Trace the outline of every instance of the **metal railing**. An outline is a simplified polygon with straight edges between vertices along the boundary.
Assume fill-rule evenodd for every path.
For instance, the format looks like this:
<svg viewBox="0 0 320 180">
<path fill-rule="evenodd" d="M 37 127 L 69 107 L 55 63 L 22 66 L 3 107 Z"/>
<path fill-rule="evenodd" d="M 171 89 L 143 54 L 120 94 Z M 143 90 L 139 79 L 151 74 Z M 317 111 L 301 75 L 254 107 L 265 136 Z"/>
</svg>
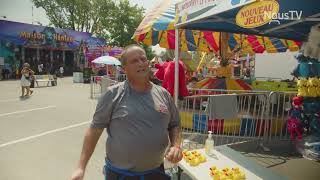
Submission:
<svg viewBox="0 0 320 180">
<path fill-rule="evenodd" d="M 111 76 L 111 78 L 107 76 L 91 76 L 90 81 L 90 98 L 95 99 L 93 98 L 98 98 L 104 93 L 105 93 L 108 87 L 118 83 L 120 81 L 113 80 Z M 120 77 L 123 78 L 123 76 Z"/>
<path fill-rule="evenodd" d="M 210 90 L 211 95 L 195 95 L 186 97 L 179 105 L 179 110 L 181 121 L 181 125 L 183 137 L 192 141 L 198 141 L 198 143 L 203 144 L 208 131 L 212 131 L 214 136 L 215 144 L 218 145 L 227 144 L 249 140 L 262 140 L 266 138 L 268 134 L 266 118 L 267 104 L 268 94 L 263 92 L 243 91 L 238 91 L 237 94 L 227 90 L 219 91 Z M 239 110 L 237 114 L 234 118 L 228 119 L 219 119 L 215 118 L 211 111 L 207 110 L 211 107 L 216 108 L 211 104 L 210 98 L 218 97 L 226 97 L 231 95 L 234 96 L 236 100 L 236 104 L 232 104 Z M 228 109 L 224 109 L 224 113 L 228 113 Z M 217 94 L 223 92 L 225 94 Z M 225 101 L 220 103 L 226 103 Z"/>
<path fill-rule="evenodd" d="M 289 110 L 291 107 L 292 102 L 292 98 L 298 94 L 295 92 L 270 92 L 270 93 L 268 97 L 267 115 L 269 116 L 268 119 L 270 119 L 268 138 L 268 140 L 289 140 L 289 135 L 287 129 L 287 120 L 289 117 Z"/>
<path fill-rule="evenodd" d="M 249 93 L 258 93 L 269 94 L 270 92 L 271 91 L 254 90 L 234 90 L 218 89 L 200 89 L 192 88 L 188 88 L 190 96 L 191 95 L 205 95 L 222 94 L 231 94 L 236 93 L 234 94 Z"/>
<path fill-rule="evenodd" d="M 286 125 L 289 114 L 288 110 L 291 108 L 291 101 L 293 96 L 296 96 L 296 92 L 281 92 L 259 91 L 233 90 L 194 89 L 190 89 L 191 95 L 187 97 L 179 103 L 179 110 L 181 121 L 181 125 L 183 137 L 189 141 L 194 143 L 203 144 L 207 136 L 207 131 L 211 130 L 213 132 L 216 145 L 229 144 L 251 140 L 257 140 L 258 144 L 262 146 L 265 151 L 269 149 L 263 145 L 270 141 L 277 140 L 289 140 L 289 136 Z M 206 110 L 209 105 L 208 98 L 215 96 L 227 96 L 233 93 L 237 98 L 237 106 L 239 110 L 236 118 L 230 119 L 210 119 L 210 113 Z"/>
</svg>

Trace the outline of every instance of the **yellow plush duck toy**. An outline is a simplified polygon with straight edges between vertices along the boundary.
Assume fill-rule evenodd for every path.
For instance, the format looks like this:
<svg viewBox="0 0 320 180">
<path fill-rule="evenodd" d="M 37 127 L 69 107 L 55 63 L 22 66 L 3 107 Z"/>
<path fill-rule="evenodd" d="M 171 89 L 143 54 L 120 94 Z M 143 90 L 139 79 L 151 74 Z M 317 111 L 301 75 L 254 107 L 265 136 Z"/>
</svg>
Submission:
<svg viewBox="0 0 320 180">
<path fill-rule="evenodd" d="M 195 159 L 195 156 L 191 154 L 187 157 L 187 158 L 186 160 L 189 164 L 191 160 Z"/>
<path fill-rule="evenodd" d="M 204 155 L 200 155 L 198 158 L 200 162 L 201 163 L 206 162 L 206 157 Z"/>
<path fill-rule="evenodd" d="M 319 78 L 315 78 L 315 82 L 316 92 L 316 97 L 320 97 L 320 79 Z"/>
<path fill-rule="evenodd" d="M 307 83 L 308 85 L 308 80 L 304 79 L 300 79 L 300 81 L 299 79 L 297 83 L 298 89 L 298 96 L 302 96 L 303 97 L 308 96 L 309 93 L 308 92 Z"/>
<path fill-rule="evenodd" d="M 302 81 L 300 78 L 298 81 L 297 79 L 297 84 L 298 94 L 296 95 L 301 96 L 302 96 Z"/>
<path fill-rule="evenodd" d="M 311 97 L 317 97 L 317 82 L 316 78 L 309 78 L 307 85 L 308 87 L 308 95 Z"/>
<path fill-rule="evenodd" d="M 221 177 L 223 174 L 221 171 L 217 170 L 213 172 L 211 170 L 211 174 L 214 179 L 221 179 Z"/>
<path fill-rule="evenodd" d="M 242 180 L 246 179 L 246 177 L 244 173 L 245 172 L 240 171 L 240 170 L 237 166 L 236 168 L 232 168 L 233 174 L 233 179 L 236 180 Z"/>
<path fill-rule="evenodd" d="M 190 160 L 189 158 L 189 164 L 192 166 L 196 166 L 200 164 L 200 162 L 198 158 L 194 158 Z"/>
</svg>

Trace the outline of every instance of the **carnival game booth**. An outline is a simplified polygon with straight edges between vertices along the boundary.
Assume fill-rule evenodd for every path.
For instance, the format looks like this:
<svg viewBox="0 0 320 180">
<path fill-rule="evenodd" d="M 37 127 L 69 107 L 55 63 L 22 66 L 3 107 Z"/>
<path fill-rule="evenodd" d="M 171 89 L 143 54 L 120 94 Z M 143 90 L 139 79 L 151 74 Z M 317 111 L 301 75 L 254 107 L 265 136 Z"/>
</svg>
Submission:
<svg viewBox="0 0 320 180">
<path fill-rule="evenodd" d="M 141 42 L 147 45 L 155 45 L 159 44 L 162 48 L 173 49 L 183 51 L 199 51 L 220 54 L 218 55 L 230 57 L 235 55 L 244 57 L 258 53 L 263 53 L 265 52 L 274 53 L 290 51 L 297 51 L 301 43 L 298 41 L 258 35 L 242 34 L 236 31 L 227 34 L 220 30 L 212 31 L 188 29 L 181 29 L 177 30 L 174 25 L 183 19 L 180 15 L 180 10 L 176 12 L 172 5 L 173 1 L 165 1 L 161 3 L 153 10 L 147 13 L 145 18 L 137 29 L 133 37 L 137 42 Z M 261 129 L 270 128 L 270 125 L 264 127 L 263 123 L 258 123 L 259 119 L 263 122 L 263 118 L 257 118 L 252 114 L 264 114 L 267 108 L 266 103 L 270 92 L 260 92 L 252 91 L 251 87 L 246 82 L 236 79 L 207 78 L 200 83 L 210 85 L 210 89 L 201 89 L 206 86 L 198 86 L 197 95 L 220 94 L 229 94 L 234 93 L 241 94 L 248 92 L 250 96 L 254 93 L 261 95 L 254 99 L 262 105 L 254 105 L 255 101 L 246 101 L 248 111 L 253 112 L 246 115 L 254 122 L 248 125 L 249 121 L 240 121 L 240 119 L 234 123 L 234 129 L 238 129 L 243 124 L 253 135 L 257 128 L 249 128 L 253 124 L 261 126 Z M 208 113 L 203 114 L 197 110 L 204 110 L 205 108 L 199 108 L 199 101 L 206 102 L 209 97 L 201 97 L 200 99 L 195 97 L 187 97 L 188 102 L 181 103 L 183 107 L 179 108 L 181 113 L 182 121 L 182 128 L 189 129 L 196 131 L 207 132 L 209 125 L 207 117 Z M 207 8 L 202 11 L 205 12 L 212 7 L 202 6 L 200 8 Z M 277 130 L 281 129 L 283 125 L 278 125 Z M 223 90 L 211 89 L 215 87 L 221 88 Z M 195 101 L 196 105 L 191 105 L 193 101 Z M 202 125 L 196 125 L 200 121 Z M 217 126 L 219 123 L 211 123 Z M 191 100 L 190 98 L 196 98 L 196 100 Z M 203 116 L 202 121 L 198 119 Z M 238 132 L 237 135 L 244 135 Z M 179 42 L 179 46 L 175 45 Z M 184 109 L 188 106 L 188 110 Z M 196 17 L 196 14 L 191 15 Z M 244 98 L 249 100 L 249 97 Z M 192 109 L 194 106 L 196 109 Z M 207 83 L 211 81 L 212 83 Z M 207 127 L 201 128 L 198 127 Z"/>
<path fill-rule="evenodd" d="M 290 138 L 302 155 L 308 159 L 320 160 L 319 144 L 320 140 L 319 136 L 320 125 L 318 109 L 319 109 L 319 100 L 316 91 L 319 78 L 318 68 L 314 68 L 319 64 L 319 47 L 314 45 L 319 43 L 319 39 L 320 6 L 313 6 L 317 1 L 301 1 L 297 0 L 289 1 L 282 0 L 274 1 L 240 1 L 208 1 L 198 4 L 187 1 L 177 4 L 177 8 L 176 12 L 180 14 L 176 28 L 181 28 L 203 30 L 221 31 L 231 33 L 242 33 L 289 39 L 305 42 L 301 55 L 297 57 L 298 65 L 294 72 L 294 76 L 298 78 L 298 94 L 295 92 L 271 92 L 267 97 L 265 111 L 260 113 L 267 115 L 260 118 L 255 118 L 254 122 L 259 123 L 265 131 L 260 133 L 264 136 L 259 140 L 287 140 Z M 210 116 L 201 117 L 201 110 L 198 117 L 192 117 L 194 123 L 199 125 L 202 118 L 207 128 L 203 127 L 206 131 L 209 127 Z M 283 18 L 285 14 L 293 10 L 301 15 L 295 17 Z M 217 125 L 215 130 L 220 128 L 220 132 L 228 132 L 228 128 L 221 128 Z M 243 118 L 240 109 L 237 117 Z M 220 105 L 212 109 L 217 111 Z M 277 100 L 273 100 L 272 95 L 275 95 Z M 278 16 L 270 16 L 270 14 L 278 14 Z M 314 67 L 312 71 L 308 70 L 312 66 Z M 219 120 L 215 120 L 216 124 L 219 124 Z M 316 170 L 311 173 L 318 174 Z M 230 131 L 233 134 L 238 131 Z M 252 112 L 250 109 L 245 112 Z M 240 133 L 243 126 L 240 126 Z M 179 34 L 178 29 L 175 34 Z M 219 102 L 226 102 L 224 100 Z"/>
<path fill-rule="evenodd" d="M 245 34 L 241 34 L 236 31 L 228 34 L 218 31 L 211 31 L 187 29 L 179 29 L 179 33 L 175 34 L 175 23 L 178 23 L 181 18 L 179 12 L 175 13 L 175 8 L 174 1 L 164 0 L 151 11 L 147 14 L 135 32 L 133 38 L 138 42 L 148 45 L 155 45 L 159 44 L 159 46 L 168 49 L 175 49 L 175 42 L 179 42 L 179 51 L 195 51 L 212 53 L 221 55 L 221 51 L 229 56 L 227 57 L 233 60 L 235 56 L 246 59 L 246 56 L 253 57 L 255 53 L 262 53 L 266 52 L 270 53 L 274 53 L 299 50 L 301 44 L 299 41 L 262 36 Z M 251 60 L 249 65 L 242 65 L 239 69 L 239 75 L 244 76 L 242 72 L 245 68 L 251 71 L 249 74 L 253 75 Z M 190 64 L 192 63 L 184 61 L 185 64 Z"/>
<path fill-rule="evenodd" d="M 24 62 L 28 62 L 33 70 L 38 74 L 48 74 L 46 73 L 54 74 L 56 70 L 58 70 L 60 66 L 64 66 L 64 71 L 66 75 L 71 75 L 73 71 L 84 67 L 85 61 L 83 54 L 83 48 L 90 45 L 93 46 L 103 46 L 106 44 L 103 39 L 95 38 L 89 33 L 57 28 L 22 23 L 0 20 L 0 57 L 4 57 L 4 68 L 8 69 L 11 73 L 16 71 L 18 73 L 21 66 Z M 38 67 L 42 64 L 41 73 Z"/>
<path fill-rule="evenodd" d="M 164 1 L 154 10 L 147 14 L 134 35 L 134 39 L 145 44 L 154 45 L 158 44 L 163 47 L 175 50 L 176 70 L 178 70 L 179 51 L 195 50 L 218 53 L 224 59 L 228 59 L 236 54 L 247 55 L 249 46 L 254 53 L 269 52 L 285 52 L 289 50 L 295 51 L 299 49 L 300 41 L 306 41 L 311 27 L 319 22 L 319 7 L 314 6 L 316 1 L 303 2 L 298 0 L 288 1 L 283 0 L 275 1 L 238 0 L 222 1 L 194 1 L 188 0 L 177 4 L 175 12 L 166 11 L 166 7 L 170 7 L 170 1 Z M 178 91 L 179 73 L 175 70 L 175 101 L 179 106 L 184 138 L 203 144 L 204 140 L 196 140 L 198 135 L 202 135 L 209 130 L 214 132 L 215 141 L 217 145 L 232 143 L 247 140 L 257 140 L 258 144 L 264 140 L 271 140 L 288 139 L 288 131 L 286 122 L 291 104 L 291 99 L 297 92 L 282 92 L 278 93 L 259 91 L 245 91 L 241 93 L 230 90 L 217 90 L 211 89 L 213 95 L 197 95 L 185 97 L 183 102 L 178 102 Z M 279 18 L 271 15 L 276 14 L 284 14 L 292 10 L 296 10 L 299 16 L 292 19 Z M 202 166 L 193 170 L 199 172 Z M 162 23 L 156 24 L 157 20 Z M 166 23 L 170 19 L 171 23 Z"/>
<path fill-rule="evenodd" d="M 294 76 L 298 78 L 298 94 L 295 92 L 272 92 L 267 96 L 266 105 L 266 110 L 260 113 L 266 115 L 262 118 L 256 118 L 255 123 L 260 121 L 264 130 L 262 140 L 290 140 L 302 139 L 302 143 L 295 143 L 305 157 L 316 160 L 320 160 L 319 144 L 319 132 L 320 128 L 319 115 L 318 111 L 320 102 L 316 91 L 319 78 L 317 66 L 320 58 L 319 47 L 314 45 L 319 43 L 319 21 L 320 6 L 314 6 L 316 1 L 307 1 L 303 2 L 298 0 L 288 1 L 283 0 L 273 1 L 258 1 L 233 1 L 223 2 L 213 1 L 197 4 L 190 4 L 190 1 L 185 1 L 177 4 L 176 12 L 180 14 L 175 28 L 218 31 L 229 32 L 224 34 L 222 39 L 228 39 L 229 33 L 237 33 L 252 34 L 257 36 L 261 35 L 270 37 L 291 39 L 297 41 L 304 41 L 302 55 L 297 57 L 298 65 L 294 72 Z M 299 16 L 284 18 L 280 16 L 270 16 L 276 14 L 284 15 L 293 9 L 300 14 Z M 208 127 L 210 118 L 203 116 L 204 125 Z M 196 124 L 200 121 L 202 116 L 195 117 L 191 116 Z M 222 56 L 228 56 L 226 48 L 223 48 Z M 178 35 L 180 30 L 176 29 Z M 275 100 L 271 96 L 276 96 Z M 274 128 L 276 132 L 273 134 Z"/>
</svg>

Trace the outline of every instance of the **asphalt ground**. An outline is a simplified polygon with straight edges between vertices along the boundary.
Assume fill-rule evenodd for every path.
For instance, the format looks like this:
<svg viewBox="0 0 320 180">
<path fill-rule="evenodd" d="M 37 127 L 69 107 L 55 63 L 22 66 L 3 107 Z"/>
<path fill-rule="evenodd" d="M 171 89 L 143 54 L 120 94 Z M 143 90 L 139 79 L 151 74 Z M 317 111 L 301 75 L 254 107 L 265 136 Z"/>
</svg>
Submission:
<svg viewBox="0 0 320 180">
<path fill-rule="evenodd" d="M 46 83 L 39 83 L 44 86 L 40 88 L 34 88 L 34 94 L 29 98 L 19 98 L 21 92 L 20 81 L 0 81 L 0 180 L 15 180 L 19 179 L 28 180 L 47 180 L 68 179 L 75 168 L 78 161 L 82 145 L 84 133 L 90 122 L 96 106 L 97 100 L 90 99 L 90 86 L 87 84 L 78 84 L 72 83 L 72 78 L 63 78 L 58 80 L 58 86 L 50 87 L 46 87 Z M 104 145 L 106 133 L 104 133 L 100 139 L 86 170 L 85 179 L 103 179 L 102 170 L 105 154 L 105 145 Z"/>
</svg>

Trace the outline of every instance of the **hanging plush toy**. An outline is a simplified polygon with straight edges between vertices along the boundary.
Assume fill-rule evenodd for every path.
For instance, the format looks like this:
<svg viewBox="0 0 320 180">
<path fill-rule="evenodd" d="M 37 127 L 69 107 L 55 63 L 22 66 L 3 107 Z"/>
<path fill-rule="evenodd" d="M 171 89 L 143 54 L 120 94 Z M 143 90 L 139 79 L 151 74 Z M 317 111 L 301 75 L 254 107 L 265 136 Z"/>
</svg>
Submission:
<svg viewBox="0 0 320 180">
<path fill-rule="evenodd" d="M 303 127 L 303 132 L 308 135 L 310 134 L 310 120 L 309 116 L 305 116 L 303 119 L 302 125 Z"/>
<path fill-rule="evenodd" d="M 319 103 L 315 101 L 314 100 L 309 98 L 307 101 L 305 101 L 303 105 L 304 109 L 304 113 L 307 114 L 313 114 L 318 112 L 320 108 L 319 105 Z"/>
<path fill-rule="evenodd" d="M 313 114 L 311 118 L 310 127 L 312 132 L 318 134 L 320 134 L 320 112 Z"/>
<path fill-rule="evenodd" d="M 315 81 L 316 87 L 317 97 L 320 97 L 320 79 L 318 78 L 316 78 Z M 320 72 L 320 69 L 319 70 Z"/>
<path fill-rule="evenodd" d="M 299 96 L 295 96 L 292 100 L 292 107 L 289 111 L 289 118 L 287 124 L 288 132 L 290 133 L 291 139 L 295 139 L 296 135 L 300 140 L 302 138 L 302 134 L 303 130 L 302 131 L 303 125 L 301 122 L 303 121 L 303 111 L 302 106 L 303 102 L 303 98 Z"/>
<path fill-rule="evenodd" d="M 303 97 L 308 96 L 309 93 L 308 92 L 307 83 L 309 82 L 305 79 L 299 79 L 297 83 L 298 91 L 298 96 L 299 96 Z"/>
<path fill-rule="evenodd" d="M 167 67 L 169 64 L 169 62 L 164 62 L 166 63 L 159 64 L 155 64 L 155 67 L 157 70 L 154 74 L 155 77 L 162 81 L 163 81 L 164 77 L 164 72 Z"/>
<path fill-rule="evenodd" d="M 307 41 L 304 45 L 304 53 L 303 53 L 305 56 L 317 59 L 320 59 L 320 24 L 313 26 L 310 31 L 308 39 L 308 43 Z"/>
<path fill-rule="evenodd" d="M 162 84 L 162 85 L 173 97 L 174 93 L 174 89 L 175 79 L 174 81 L 175 75 L 175 61 L 170 61 L 159 65 L 161 64 L 157 64 L 154 66 L 158 69 L 155 73 L 155 77 L 163 81 Z M 183 97 L 188 96 L 188 92 L 186 84 L 185 72 L 184 65 L 182 61 L 179 61 L 179 97 Z"/>
<path fill-rule="evenodd" d="M 309 78 L 307 85 L 308 87 L 308 95 L 311 97 L 317 97 L 317 80 L 314 78 Z"/>
<path fill-rule="evenodd" d="M 303 96 L 302 87 L 302 81 L 303 80 L 299 79 L 297 81 L 297 87 L 298 91 L 297 95 L 302 97 Z"/>
<path fill-rule="evenodd" d="M 302 138 L 302 126 L 301 122 L 297 119 L 296 118 L 292 118 L 290 117 L 287 122 L 287 125 L 288 131 L 290 134 L 291 139 L 294 140 L 297 136 L 297 139 L 301 140 Z"/>
<path fill-rule="evenodd" d="M 301 121 L 303 118 L 303 111 L 302 106 L 303 102 L 303 98 L 299 96 L 295 96 L 297 97 L 293 97 L 292 102 L 292 107 L 289 111 L 289 115 L 291 118 L 295 118 Z"/>
<path fill-rule="evenodd" d="M 313 58 L 304 56 L 302 53 L 298 53 L 295 57 L 297 59 L 298 63 L 291 74 L 292 75 L 297 78 L 304 78 L 315 77 L 319 76 L 318 66 L 320 67 L 318 60 Z"/>
</svg>

